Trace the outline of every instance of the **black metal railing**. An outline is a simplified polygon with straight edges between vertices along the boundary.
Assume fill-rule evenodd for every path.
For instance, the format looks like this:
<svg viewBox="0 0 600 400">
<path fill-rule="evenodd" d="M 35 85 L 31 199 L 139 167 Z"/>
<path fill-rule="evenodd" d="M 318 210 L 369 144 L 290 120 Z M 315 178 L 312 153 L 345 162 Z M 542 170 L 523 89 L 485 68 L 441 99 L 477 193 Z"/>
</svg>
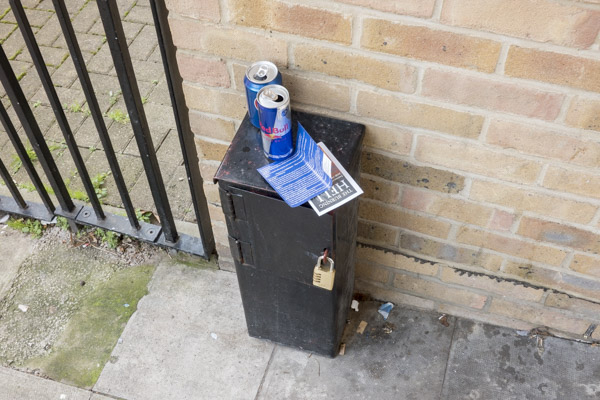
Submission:
<svg viewBox="0 0 600 400">
<path fill-rule="evenodd" d="M 86 193 L 89 205 L 78 205 L 73 202 L 48 145 L 29 105 L 4 49 L 0 46 L 0 80 L 14 109 L 59 206 L 54 205 L 48 190 L 35 168 L 4 106 L 0 102 L 0 120 L 24 168 L 40 198 L 41 204 L 25 200 L 14 182 L 5 164 L 0 160 L 0 174 L 12 197 L 0 196 L 0 211 L 45 220 L 61 215 L 73 223 L 99 227 L 132 236 L 141 240 L 199 255 L 208 258 L 214 250 L 214 242 L 193 135 L 191 131 L 172 39 L 168 27 L 167 10 L 163 0 L 150 1 L 160 51 L 167 81 L 186 173 L 198 228 L 198 237 L 179 233 L 176 226 L 149 127 L 117 5 L 116 0 L 97 0 L 98 8 L 133 131 L 160 225 L 139 221 L 114 149 L 64 0 L 52 0 L 74 66 L 91 115 L 127 216 L 123 217 L 104 210 L 73 134 L 23 6 L 20 0 L 10 0 L 10 5 L 63 137 Z"/>
</svg>

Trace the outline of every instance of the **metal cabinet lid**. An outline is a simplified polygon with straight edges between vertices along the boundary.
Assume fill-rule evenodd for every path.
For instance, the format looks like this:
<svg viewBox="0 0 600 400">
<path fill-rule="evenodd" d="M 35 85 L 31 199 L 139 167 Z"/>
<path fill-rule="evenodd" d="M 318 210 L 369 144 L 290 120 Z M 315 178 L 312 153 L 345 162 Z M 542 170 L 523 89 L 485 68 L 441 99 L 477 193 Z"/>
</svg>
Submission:
<svg viewBox="0 0 600 400">
<path fill-rule="evenodd" d="M 257 171 L 257 169 L 269 163 L 262 150 L 260 143 L 260 134 L 259 129 L 253 126 L 246 115 L 222 161 L 214 177 L 214 181 L 228 184 L 274 197 L 279 197 L 276 193 Z M 310 135 L 317 143 L 322 141 L 345 168 L 350 171 L 359 158 L 357 153 L 360 151 L 365 129 L 364 125 L 323 116 L 301 112 L 292 111 L 292 120 L 294 143 L 296 138 L 297 122 L 300 122 Z"/>
</svg>

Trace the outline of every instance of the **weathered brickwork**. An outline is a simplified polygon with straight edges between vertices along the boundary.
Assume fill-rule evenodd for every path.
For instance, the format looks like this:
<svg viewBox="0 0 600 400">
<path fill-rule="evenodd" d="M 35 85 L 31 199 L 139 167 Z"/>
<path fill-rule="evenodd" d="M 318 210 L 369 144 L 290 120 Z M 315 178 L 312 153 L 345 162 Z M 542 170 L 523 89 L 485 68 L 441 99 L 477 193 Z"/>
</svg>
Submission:
<svg viewBox="0 0 600 400">
<path fill-rule="evenodd" d="M 245 112 L 243 74 L 252 61 L 268 59 L 280 68 L 294 108 L 364 123 L 366 130 L 361 166 L 364 194 L 360 200 L 355 290 L 382 300 L 469 317 L 522 329 L 543 325 L 558 332 L 581 335 L 591 323 L 599 322 L 600 298 L 600 92 L 600 2 L 567 0 L 442 0 L 412 1 L 335 0 L 323 3 L 305 0 L 213 0 L 207 1 L 169 0 L 170 20 L 201 165 L 224 269 L 232 266 L 217 189 L 211 178 Z"/>
</svg>

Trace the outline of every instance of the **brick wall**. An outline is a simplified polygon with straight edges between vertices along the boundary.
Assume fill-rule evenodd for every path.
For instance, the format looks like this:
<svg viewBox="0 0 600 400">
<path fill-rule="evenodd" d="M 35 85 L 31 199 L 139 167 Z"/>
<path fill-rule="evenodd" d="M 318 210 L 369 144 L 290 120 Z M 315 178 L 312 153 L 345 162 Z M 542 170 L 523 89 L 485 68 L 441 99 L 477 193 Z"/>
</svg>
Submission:
<svg viewBox="0 0 600 400">
<path fill-rule="evenodd" d="M 291 93 L 293 108 L 360 122 L 367 126 L 362 166 L 359 237 L 356 289 L 373 297 L 523 329 L 543 325 L 560 332 L 581 335 L 591 323 L 600 322 L 600 138 L 600 0 L 561 1 L 547 0 L 399 0 L 395 1 L 351 0 L 322 1 L 308 0 L 168 0 L 171 25 L 202 166 L 222 267 L 231 268 L 224 223 L 213 175 L 246 111 L 242 77 L 249 63 L 264 59 L 276 62 Z"/>
</svg>

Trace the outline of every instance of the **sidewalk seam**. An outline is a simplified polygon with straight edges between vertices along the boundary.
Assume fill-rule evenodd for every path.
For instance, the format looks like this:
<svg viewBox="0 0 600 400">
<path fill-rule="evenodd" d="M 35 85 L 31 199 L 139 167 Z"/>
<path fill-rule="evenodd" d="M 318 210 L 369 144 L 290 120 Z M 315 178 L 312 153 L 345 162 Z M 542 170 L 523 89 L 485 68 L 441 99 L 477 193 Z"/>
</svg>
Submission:
<svg viewBox="0 0 600 400">
<path fill-rule="evenodd" d="M 450 355 L 453 349 L 454 342 L 454 338 L 457 327 L 459 320 L 457 317 L 453 327 L 453 331 L 452 331 L 450 344 L 448 350 L 445 369 L 443 378 L 442 383 L 440 388 L 439 399 L 441 400 L 443 399 L 442 395 L 444 390 L 446 379 L 448 372 Z"/>
<path fill-rule="evenodd" d="M 276 345 L 275 345 L 269 359 L 265 369 L 265 371 L 261 380 L 259 387 L 255 396 L 254 400 L 258 400 L 260 394 L 262 390 L 262 388 L 266 378 L 266 376 L 274 358 L 274 355 L 276 350 L 278 346 Z"/>
</svg>

